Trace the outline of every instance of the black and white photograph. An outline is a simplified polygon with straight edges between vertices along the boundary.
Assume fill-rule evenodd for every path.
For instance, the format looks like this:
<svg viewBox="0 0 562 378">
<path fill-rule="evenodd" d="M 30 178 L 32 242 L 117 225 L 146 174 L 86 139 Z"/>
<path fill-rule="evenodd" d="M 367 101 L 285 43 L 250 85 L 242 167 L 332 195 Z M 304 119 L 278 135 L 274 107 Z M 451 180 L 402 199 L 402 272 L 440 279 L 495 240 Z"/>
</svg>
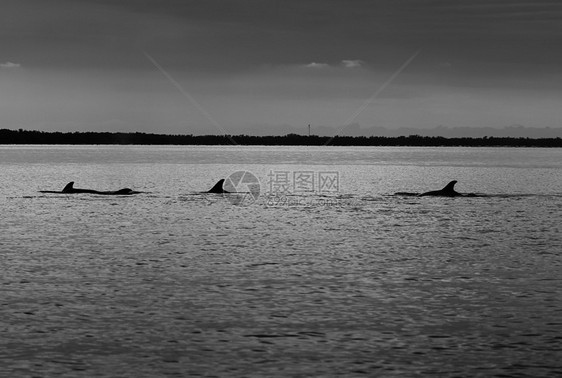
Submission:
<svg viewBox="0 0 562 378">
<path fill-rule="evenodd" d="M 562 1 L 548 0 L 0 0 L 0 378 L 311 377 L 562 377 Z"/>
</svg>

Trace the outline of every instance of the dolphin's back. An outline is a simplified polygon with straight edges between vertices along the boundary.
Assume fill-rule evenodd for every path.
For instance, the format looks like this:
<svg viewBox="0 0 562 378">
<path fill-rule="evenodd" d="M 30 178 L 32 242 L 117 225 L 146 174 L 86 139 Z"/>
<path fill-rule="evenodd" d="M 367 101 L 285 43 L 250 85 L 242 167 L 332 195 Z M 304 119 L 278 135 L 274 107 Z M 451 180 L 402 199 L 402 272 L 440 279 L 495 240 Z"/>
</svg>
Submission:
<svg viewBox="0 0 562 378">
<path fill-rule="evenodd" d="M 137 194 L 142 192 L 134 191 L 129 188 L 125 188 L 115 191 L 101 191 L 90 189 L 73 188 L 74 182 L 69 182 L 60 192 L 54 191 L 41 191 L 39 192 L 46 193 L 72 194 L 81 193 L 99 194 L 104 195 L 124 195 Z"/>
</svg>

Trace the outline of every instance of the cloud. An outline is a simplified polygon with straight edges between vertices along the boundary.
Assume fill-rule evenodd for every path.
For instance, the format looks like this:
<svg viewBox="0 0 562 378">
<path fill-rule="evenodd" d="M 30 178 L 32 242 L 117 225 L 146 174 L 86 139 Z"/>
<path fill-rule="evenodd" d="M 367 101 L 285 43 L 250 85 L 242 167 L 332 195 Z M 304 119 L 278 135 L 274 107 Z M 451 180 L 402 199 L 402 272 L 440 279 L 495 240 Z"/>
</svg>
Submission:
<svg viewBox="0 0 562 378">
<path fill-rule="evenodd" d="M 342 60 L 341 63 L 345 68 L 357 68 L 362 66 L 363 62 L 364 61 L 358 60 Z"/>
<path fill-rule="evenodd" d="M 325 63 L 320 63 L 312 62 L 304 66 L 308 68 L 318 69 L 327 68 L 329 67 L 329 64 Z"/>
<path fill-rule="evenodd" d="M 18 63 L 6 62 L 7 63 L 2 63 L 0 64 L 0 68 L 5 69 L 12 69 L 19 68 L 22 66 Z"/>
<path fill-rule="evenodd" d="M 341 62 L 341 66 L 345 68 L 357 68 L 361 67 L 365 63 L 361 60 L 342 60 Z M 306 68 L 319 69 L 323 69 L 335 67 L 327 63 L 324 63 L 312 62 L 303 66 Z"/>
</svg>

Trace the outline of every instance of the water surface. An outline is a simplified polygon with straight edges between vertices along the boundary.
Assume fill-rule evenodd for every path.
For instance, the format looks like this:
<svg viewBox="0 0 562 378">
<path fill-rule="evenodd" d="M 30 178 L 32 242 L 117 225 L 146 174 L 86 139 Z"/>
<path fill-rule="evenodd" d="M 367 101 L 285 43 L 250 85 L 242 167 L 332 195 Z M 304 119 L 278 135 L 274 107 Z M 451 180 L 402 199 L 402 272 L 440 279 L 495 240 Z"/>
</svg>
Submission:
<svg viewBox="0 0 562 378">
<path fill-rule="evenodd" d="M 0 303 L 0 376 L 93 377 L 219 376 L 223 377 L 402 376 L 554 376 L 562 374 L 562 272 L 562 149 L 464 148 L 270 147 L 0 146 L 0 208 L 3 215 L 0 227 L 1 290 Z M 270 202 L 271 173 L 281 174 L 338 172 L 339 190 L 320 192 L 317 180 L 313 191 L 290 191 L 283 202 Z M 261 181 L 261 196 L 250 206 L 234 206 L 228 196 L 200 194 L 221 178 L 241 169 L 252 172 Z M 123 197 L 41 194 L 38 190 L 59 190 L 72 180 L 76 187 L 109 190 L 128 187 L 148 193 Z M 394 192 L 436 190 L 456 178 L 458 191 L 487 194 L 476 198 L 393 197 Z"/>
</svg>

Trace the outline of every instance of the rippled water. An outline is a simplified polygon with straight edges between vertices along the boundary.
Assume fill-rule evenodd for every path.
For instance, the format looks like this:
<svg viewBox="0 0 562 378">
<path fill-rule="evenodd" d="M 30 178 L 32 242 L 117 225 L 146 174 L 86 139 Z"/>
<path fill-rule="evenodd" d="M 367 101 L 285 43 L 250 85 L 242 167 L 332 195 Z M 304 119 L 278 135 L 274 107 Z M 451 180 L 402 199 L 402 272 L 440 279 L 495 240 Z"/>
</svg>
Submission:
<svg viewBox="0 0 562 378">
<path fill-rule="evenodd" d="M 0 377 L 144 377 L 173 376 L 270 377 L 343 376 L 537 377 L 562 375 L 562 149 L 461 148 L 207 147 L 0 146 L 0 262 Z M 276 206 L 267 198 L 273 172 L 289 172 L 338 173 L 339 191 L 292 193 Z M 262 193 L 256 204 L 234 207 L 229 196 L 200 194 L 219 179 L 239 170 L 248 170 L 260 179 Z M 37 193 L 41 190 L 60 190 L 70 180 L 79 188 L 114 190 L 124 187 L 149 192 L 133 196 L 63 195 Z M 482 193 L 482 198 L 393 197 L 393 192 L 437 190 L 456 178 L 458 191 Z"/>
</svg>

